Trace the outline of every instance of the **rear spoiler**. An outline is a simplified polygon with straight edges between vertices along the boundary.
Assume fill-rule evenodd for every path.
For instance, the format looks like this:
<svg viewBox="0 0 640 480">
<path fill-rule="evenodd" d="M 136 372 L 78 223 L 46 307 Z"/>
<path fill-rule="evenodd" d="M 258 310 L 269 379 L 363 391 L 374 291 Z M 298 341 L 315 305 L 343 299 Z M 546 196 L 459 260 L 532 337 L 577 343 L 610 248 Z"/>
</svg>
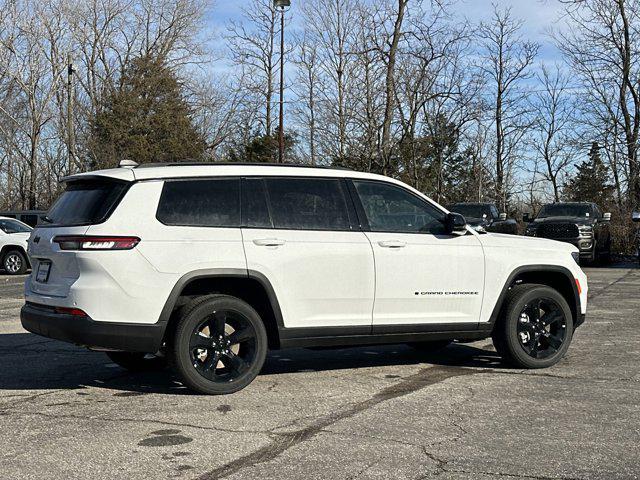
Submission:
<svg viewBox="0 0 640 480">
<path fill-rule="evenodd" d="M 121 182 L 126 183 L 134 181 L 136 177 L 130 179 L 110 175 L 88 174 L 78 174 L 62 177 L 59 181 L 60 183 L 64 183 L 86 181 L 92 181 L 99 182 L 97 181 L 108 182 Z"/>
</svg>

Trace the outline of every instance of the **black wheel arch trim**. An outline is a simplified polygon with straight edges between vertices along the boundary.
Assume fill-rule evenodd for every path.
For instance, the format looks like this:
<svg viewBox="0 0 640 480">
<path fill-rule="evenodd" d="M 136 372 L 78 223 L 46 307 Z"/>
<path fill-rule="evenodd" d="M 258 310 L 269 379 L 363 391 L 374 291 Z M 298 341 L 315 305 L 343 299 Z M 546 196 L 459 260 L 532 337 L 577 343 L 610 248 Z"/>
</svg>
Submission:
<svg viewBox="0 0 640 480">
<path fill-rule="evenodd" d="M 161 312 L 158 322 L 167 324 L 182 292 L 188 284 L 196 280 L 211 278 L 221 278 L 228 277 L 252 279 L 256 281 L 264 288 L 272 308 L 277 323 L 279 328 L 284 328 L 284 324 L 281 309 L 274 289 L 271 283 L 265 275 L 260 272 L 249 269 L 220 268 L 218 269 L 203 269 L 190 272 L 182 276 L 175 284 Z"/>
<path fill-rule="evenodd" d="M 517 267 L 509 276 L 494 307 L 488 325 L 491 330 L 494 326 L 501 312 L 505 298 L 509 290 L 515 283 L 518 276 L 527 273 L 543 273 L 547 272 L 560 273 L 564 275 L 570 283 L 574 298 L 574 302 L 573 306 L 575 309 L 574 328 L 584 323 L 585 315 L 581 313 L 581 303 L 574 276 L 568 268 L 557 265 L 534 264 Z"/>
</svg>

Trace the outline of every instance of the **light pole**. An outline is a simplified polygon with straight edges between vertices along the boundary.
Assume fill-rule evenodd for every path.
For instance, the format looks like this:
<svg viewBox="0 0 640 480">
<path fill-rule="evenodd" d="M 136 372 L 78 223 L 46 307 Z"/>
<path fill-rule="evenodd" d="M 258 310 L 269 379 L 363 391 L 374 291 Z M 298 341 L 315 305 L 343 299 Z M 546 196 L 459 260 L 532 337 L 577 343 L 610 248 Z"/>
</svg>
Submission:
<svg viewBox="0 0 640 480">
<path fill-rule="evenodd" d="M 67 167 L 69 176 L 72 172 L 75 152 L 75 143 L 73 127 L 73 113 L 74 105 L 73 76 L 75 72 L 75 68 L 73 62 L 73 57 L 70 51 L 67 58 L 67 131 L 68 139 L 67 137 L 68 149 L 68 165 Z"/>
<path fill-rule="evenodd" d="M 274 0 L 274 9 L 280 9 L 281 15 L 281 31 L 280 60 L 280 94 L 279 101 L 280 105 L 279 112 L 279 129 L 278 133 L 279 149 L 279 163 L 284 163 L 284 38 L 285 16 L 285 12 L 291 5 L 291 0 Z"/>
</svg>

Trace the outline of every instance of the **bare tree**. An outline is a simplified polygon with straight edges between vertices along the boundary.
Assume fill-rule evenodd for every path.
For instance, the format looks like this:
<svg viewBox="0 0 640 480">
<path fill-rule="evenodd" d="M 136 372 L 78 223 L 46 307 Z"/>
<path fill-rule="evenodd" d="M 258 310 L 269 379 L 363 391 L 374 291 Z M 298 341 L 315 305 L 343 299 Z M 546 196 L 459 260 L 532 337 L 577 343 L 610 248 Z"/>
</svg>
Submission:
<svg viewBox="0 0 640 480">
<path fill-rule="evenodd" d="M 354 79 L 353 72 L 353 55 L 355 51 L 353 29 L 358 9 L 358 0 L 307 0 L 302 4 L 303 20 L 309 41 L 317 45 L 318 65 L 321 77 L 320 102 L 322 106 L 322 117 L 323 127 L 321 132 L 323 137 L 323 147 L 328 155 L 342 164 L 346 159 L 349 135 L 348 131 L 353 112 L 351 103 L 354 99 L 349 97 L 348 93 Z"/>
<path fill-rule="evenodd" d="M 297 68 L 295 93 L 297 97 L 297 105 L 293 110 L 294 114 L 301 120 L 303 125 L 307 126 L 308 136 L 309 160 L 312 165 L 316 165 L 317 161 L 316 131 L 318 91 L 319 85 L 318 48 L 305 34 L 297 40 L 298 46 L 294 63 Z"/>
<path fill-rule="evenodd" d="M 388 49 L 382 49 L 382 53 L 386 67 L 385 88 L 385 105 L 382 129 L 382 138 L 380 147 L 381 165 L 381 170 L 383 174 L 388 174 L 390 165 L 390 157 L 392 149 L 391 134 L 392 121 L 395 110 L 395 91 L 396 59 L 401 38 L 403 34 L 403 23 L 407 7 L 409 0 L 398 0 L 396 9 L 393 13 L 393 29 L 388 40 Z"/>
<path fill-rule="evenodd" d="M 605 132 L 610 144 L 622 146 L 625 161 L 623 166 L 627 185 L 627 199 L 631 206 L 640 204 L 640 166 L 638 160 L 640 129 L 640 52 L 637 40 L 640 36 L 640 5 L 637 1 L 619 0 L 563 0 L 566 6 L 565 12 L 571 28 L 557 35 L 558 45 L 563 52 L 587 91 L 585 95 L 587 101 L 594 105 L 593 116 L 602 118 L 604 112 L 606 121 L 593 132 L 597 139 Z M 621 138 L 611 143 L 612 135 Z M 618 167 L 614 161 L 613 168 Z M 614 175 L 619 174 L 616 168 Z"/>
<path fill-rule="evenodd" d="M 531 123 L 524 101 L 526 94 L 521 88 L 521 84 L 533 75 L 530 68 L 536 57 L 539 46 L 522 38 L 521 33 L 523 22 L 514 18 L 510 8 L 502 9 L 494 5 L 493 16 L 490 22 L 480 24 L 479 35 L 482 46 L 482 62 L 480 66 L 489 79 L 494 104 L 493 117 L 495 132 L 495 157 L 496 195 L 502 209 L 506 210 L 509 193 L 508 186 L 515 160 L 515 152 Z"/>
<path fill-rule="evenodd" d="M 556 202 L 560 201 L 560 183 L 563 174 L 573 162 L 576 153 L 576 140 L 574 136 L 576 124 L 575 120 L 577 111 L 575 101 L 569 89 L 570 85 L 570 76 L 562 71 L 557 64 L 552 72 L 544 63 L 537 77 L 541 89 L 534 95 L 533 101 L 537 116 L 534 128 L 536 137 L 533 142 L 533 146 L 544 163 L 542 174 L 544 179 L 551 184 L 553 197 Z"/>
<path fill-rule="evenodd" d="M 272 0 L 251 0 L 248 6 L 243 8 L 243 22 L 230 22 L 227 29 L 228 31 L 226 36 L 231 54 L 232 61 L 243 70 L 242 80 L 248 82 L 242 86 L 246 91 L 261 97 L 264 113 L 260 122 L 266 136 L 271 136 L 273 132 L 273 97 L 275 89 L 275 78 L 278 66 L 277 57 L 278 52 L 275 43 L 275 37 L 278 27 L 277 17 L 278 13 L 273 5 Z"/>
</svg>

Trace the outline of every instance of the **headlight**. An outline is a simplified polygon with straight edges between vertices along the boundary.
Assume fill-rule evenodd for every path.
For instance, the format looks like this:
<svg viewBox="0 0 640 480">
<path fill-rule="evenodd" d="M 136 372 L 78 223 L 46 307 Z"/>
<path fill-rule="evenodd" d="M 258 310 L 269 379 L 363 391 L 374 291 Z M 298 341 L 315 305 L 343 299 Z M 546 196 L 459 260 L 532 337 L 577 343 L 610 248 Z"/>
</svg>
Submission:
<svg viewBox="0 0 640 480">
<path fill-rule="evenodd" d="M 536 228 L 534 227 L 527 227 L 526 230 L 525 234 L 531 236 L 535 236 L 536 230 Z"/>
<path fill-rule="evenodd" d="M 579 230 L 580 234 L 591 235 L 592 235 L 593 229 L 593 227 L 589 225 L 582 225 L 584 226 L 579 226 Z"/>
<path fill-rule="evenodd" d="M 579 263 L 579 252 L 571 252 L 571 255 L 574 260 L 578 265 Z"/>
</svg>

